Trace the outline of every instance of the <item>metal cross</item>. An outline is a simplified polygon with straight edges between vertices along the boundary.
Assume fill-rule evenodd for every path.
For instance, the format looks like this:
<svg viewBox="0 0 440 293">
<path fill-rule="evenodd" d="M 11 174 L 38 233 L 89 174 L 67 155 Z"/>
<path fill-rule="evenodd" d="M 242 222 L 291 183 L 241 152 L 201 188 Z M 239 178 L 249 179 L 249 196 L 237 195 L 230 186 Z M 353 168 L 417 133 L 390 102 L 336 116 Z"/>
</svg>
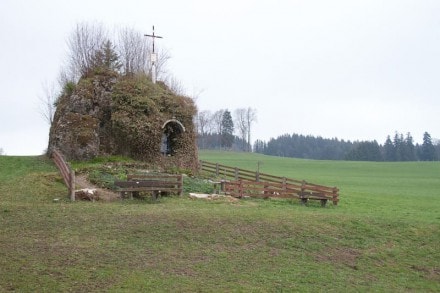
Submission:
<svg viewBox="0 0 440 293">
<path fill-rule="evenodd" d="M 149 34 L 147 34 L 143 35 L 149 37 L 153 38 L 153 48 L 152 52 L 155 53 L 155 38 L 164 38 L 161 36 L 156 36 L 155 33 L 154 28 L 154 24 L 153 26 L 153 31 L 151 35 Z"/>
</svg>

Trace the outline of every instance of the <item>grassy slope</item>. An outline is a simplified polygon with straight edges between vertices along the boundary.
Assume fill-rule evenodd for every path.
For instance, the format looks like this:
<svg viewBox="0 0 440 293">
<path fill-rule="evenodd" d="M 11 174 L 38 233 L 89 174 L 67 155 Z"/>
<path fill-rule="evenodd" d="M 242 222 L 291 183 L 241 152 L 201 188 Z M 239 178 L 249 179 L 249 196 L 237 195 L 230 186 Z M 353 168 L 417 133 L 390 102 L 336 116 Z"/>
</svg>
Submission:
<svg viewBox="0 0 440 293">
<path fill-rule="evenodd" d="M 261 172 L 303 179 L 315 183 L 335 185 L 341 188 L 340 206 L 324 208 L 314 205 L 307 207 L 285 200 L 245 200 L 234 203 L 226 201 L 194 201 L 184 198 L 166 198 L 155 204 L 144 201 L 126 201 L 111 203 L 67 202 L 66 192 L 53 166 L 42 158 L 28 157 L 0 157 L 0 291 L 16 290 L 21 291 L 146 291 L 278 291 L 283 290 L 318 291 L 440 291 L 440 253 L 438 247 L 440 240 L 439 163 L 381 163 L 335 162 L 298 160 L 247 154 L 204 152 L 199 157 L 207 160 L 255 170 L 257 161 L 262 161 Z M 59 202 L 52 202 L 53 198 L 64 198 Z"/>
</svg>

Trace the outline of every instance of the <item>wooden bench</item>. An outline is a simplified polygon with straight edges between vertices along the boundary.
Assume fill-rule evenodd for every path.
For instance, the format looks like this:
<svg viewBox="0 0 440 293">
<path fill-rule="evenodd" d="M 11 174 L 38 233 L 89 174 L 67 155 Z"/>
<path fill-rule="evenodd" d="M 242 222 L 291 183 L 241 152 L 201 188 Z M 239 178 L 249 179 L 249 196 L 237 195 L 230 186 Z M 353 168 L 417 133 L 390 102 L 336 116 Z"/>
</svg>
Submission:
<svg viewBox="0 0 440 293">
<path fill-rule="evenodd" d="M 139 192 L 146 192 L 151 193 L 155 199 L 163 193 L 174 193 L 180 196 L 183 194 L 183 175 L 153 174 L 131 174 L 127 176 L 127 181 L 115 181 L 115 185 L 117 189 L 121 194 L 122 199 L 127 192 L 131 200 L 134 194 L 139 194 Z"/>
<path fill-rule="evenodd" d="M 311 192 L 300 192 L 298 194 L 301 201 L 301 204 L 305 205 L 310 200 L 320 200 L 322 208 L 323 207 L 325 207 L 327 203 L 328 200 L 332 200 L 332 198 L 324 194 L 315 193 Z"/>
</svg>

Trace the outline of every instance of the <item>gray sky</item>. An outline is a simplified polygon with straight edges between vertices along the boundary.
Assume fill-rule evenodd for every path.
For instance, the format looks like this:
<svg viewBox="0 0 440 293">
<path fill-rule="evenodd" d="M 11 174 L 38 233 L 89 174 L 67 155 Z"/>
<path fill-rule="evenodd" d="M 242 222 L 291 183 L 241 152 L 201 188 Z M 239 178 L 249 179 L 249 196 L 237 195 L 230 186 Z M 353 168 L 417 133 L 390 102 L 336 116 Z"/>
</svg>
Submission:
<svg viewBox="0 0 440 293">
<path fill-rule="evenodd" d="M 440 138 L 440 0 L 370 0 L 360 1 L 296 0 L 246 1 L 238 0 L 207 1 L 199 0 L 124 1 L 0 0 L 0 147 L 9 155 L 30 155 L 41 154 L 47 146 L 49 127 L 38 112 L 39 97 L 43 94 L 42 84 L 55 82 L 67 53 L 66 39 L 78 22 L 100 22 L 110 29 L 117 27 L 132 27 L 144 33 L 150 33 L 152 24 L 156 26 L 156 33 L 164 37 L 157 45 L 169 51 L 172 57 L 167 67 L 187 89 L 188 94 L 201 93 L 197 99 L 198 110 L 236 109 L 249 106 L 257 109 L 258 120 L 252 132 L 253 140 L 259 138 L 265 140 L 287 133 L 294 133 L 353 140 L 374 140 L 383 143 L 388 134 L 411 132 L 416 142 L 421 142 L 423 132 L 427 131 L 435 138 Z"/>
</svg>

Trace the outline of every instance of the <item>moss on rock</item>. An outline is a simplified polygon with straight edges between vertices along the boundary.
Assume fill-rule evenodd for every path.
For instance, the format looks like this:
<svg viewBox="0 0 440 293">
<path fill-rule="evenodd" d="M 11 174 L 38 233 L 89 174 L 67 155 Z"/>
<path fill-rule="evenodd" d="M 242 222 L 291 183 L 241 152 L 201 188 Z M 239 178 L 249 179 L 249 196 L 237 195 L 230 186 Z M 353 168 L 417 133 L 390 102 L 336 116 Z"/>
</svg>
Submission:
<svg viewBox="0 0 440 293">
<path fill-rule="evenodd" d="M 193 118 L 197 111 L 192 99 L 174 94 L 162 83 L 153 84 L 146 76 L 120 77 L 113 75 L 96 75 L 80 80 L 71 93 L 67 93 L 60 97 L 49 137 L 49 149 L 58 148 L 68 159 L 85 160 L 104 155 L 122 155 L 161 165 L 165 167 L 175 166 L 194 170 L 198 165 L 195 128 L 193 122 Z M 166 139 L 168 149 L 165 153 L 162 147 Z M 179 123 L 184 126 L 183 130 Z"/>
</svg>

